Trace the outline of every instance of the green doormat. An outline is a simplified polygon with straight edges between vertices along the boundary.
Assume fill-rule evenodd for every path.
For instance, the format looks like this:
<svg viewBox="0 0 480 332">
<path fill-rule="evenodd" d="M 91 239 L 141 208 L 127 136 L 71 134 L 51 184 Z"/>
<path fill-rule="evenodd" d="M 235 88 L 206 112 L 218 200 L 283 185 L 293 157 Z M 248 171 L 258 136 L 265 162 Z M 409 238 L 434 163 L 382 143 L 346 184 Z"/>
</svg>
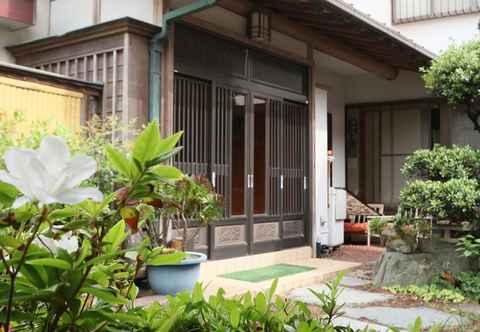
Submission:
<svg viewBox="0 0 480 332">
<path fill-rule="evenodd" d="M 309 271 L 316 269 L 311 267 L 293 265 L 285 264 L 277 264 L 275 265 L 269 266 L 261 268 L 241 271 L 225 274 L 221 275 L 221 277 L 238 280 L 250 282 L 259 282 L 267 280 L 279 278 L 285 276 L 296 274 Z"/>
</svg>

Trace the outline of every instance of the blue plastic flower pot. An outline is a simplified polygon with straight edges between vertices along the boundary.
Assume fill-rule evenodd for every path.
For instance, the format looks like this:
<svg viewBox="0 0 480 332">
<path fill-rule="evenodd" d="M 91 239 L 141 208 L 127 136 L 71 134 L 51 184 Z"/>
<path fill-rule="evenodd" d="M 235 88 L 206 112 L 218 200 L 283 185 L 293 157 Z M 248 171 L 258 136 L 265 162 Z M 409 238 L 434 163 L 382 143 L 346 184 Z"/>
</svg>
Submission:
<svg viewBox="0 0 480 332">
<path fill-rule="evenodd" d="M 151 288 L 155 293 L 163 295 L 175 295 L 180 292 L 185 291 L 192 291 L 195 284 L 199 279 L 200 275 L 200 264 L 207 260 L 207 256 L 201 253 L 193 252 L 186 252 L 187 256 L 183 261 L 176 265 L 147 266 L 148 280 Z"/>
</svg>

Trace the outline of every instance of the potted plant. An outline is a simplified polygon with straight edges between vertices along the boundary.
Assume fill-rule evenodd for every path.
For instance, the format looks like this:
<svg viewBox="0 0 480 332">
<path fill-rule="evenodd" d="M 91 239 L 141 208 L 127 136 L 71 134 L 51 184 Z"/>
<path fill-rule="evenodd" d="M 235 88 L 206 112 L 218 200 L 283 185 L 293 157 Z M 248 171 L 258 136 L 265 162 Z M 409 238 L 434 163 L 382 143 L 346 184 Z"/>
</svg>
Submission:
<svg viewBox="0 0 480 332">
<path fill-rule="evenodd" d="M 217 220 L 223 215 L 222 200 L 205 177 L 199 176 L 186 176 L 172 184 L 166 183 L 160 183 L 155 190 L 159 199 L 148 202 L 150 206 L 150 212 L 143 213 L 142 231 L 156 247 L 168 245 L 172 250 L 179 250 L 185 252 L 186 256 L 179 264 L 165 265 L 161 266 L 147 265 L 147 273 L 150 286 L 158 294 L 174 294 L 186 290 L 192 290 L 200 275 L 200 264 L 208 259 L 205 254 L 188 250 L 194 249 L 194 243 L 202 228 Z"/>
</svg>

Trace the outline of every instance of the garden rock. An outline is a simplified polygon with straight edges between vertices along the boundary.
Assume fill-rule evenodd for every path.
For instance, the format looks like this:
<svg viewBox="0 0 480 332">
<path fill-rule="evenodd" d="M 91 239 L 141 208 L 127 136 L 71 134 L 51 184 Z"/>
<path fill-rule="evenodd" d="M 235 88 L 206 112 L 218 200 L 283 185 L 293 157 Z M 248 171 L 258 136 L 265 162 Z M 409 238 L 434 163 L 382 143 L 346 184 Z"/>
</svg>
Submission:
<svg viewBox="0 0 480 332">
<path fill-rule="evenodd" d="M 417 247 L 416 239 L 413 236 L 401 235 L 390 225 L 385 228 L 382 233 L 382 237 L 386 238 L 386 242 L 385 245 L 388 251 L 398 252 L 406 254 L 413 253 L 416 251 Z"/>
<path fill-rule="evenodd" d="M 397 285 L 406 286 L 414 284 L 419 286 L 430 284 L 436 276 L 445 271 L 453 273 L 465 271 L 470 271 L 476 267 L 471 260 L 461 257 L 456 253 L 455 249 L 443 250 L 440 249 L 429 252 L 414 254 L 405 254 L 398 252 L 386 251 L 376 265 L 373 283 L 375 287 L 381 287 Z M 437 248 L 443 244 L 437 245 L 430 243 L 430 248 Z"/>
</svg>

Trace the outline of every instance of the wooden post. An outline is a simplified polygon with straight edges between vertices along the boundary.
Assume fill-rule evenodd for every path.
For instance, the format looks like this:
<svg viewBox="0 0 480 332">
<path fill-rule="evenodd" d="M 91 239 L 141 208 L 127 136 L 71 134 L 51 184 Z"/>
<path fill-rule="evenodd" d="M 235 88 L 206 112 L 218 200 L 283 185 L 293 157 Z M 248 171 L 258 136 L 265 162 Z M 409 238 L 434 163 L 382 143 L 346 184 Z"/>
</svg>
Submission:
<svg viewBox="0 0 480 332">
<path fill-rule="evenodd" d="M 310 63 L 309 70 L 309 99 L 309 114 L 308 118 L 309 142 L 308 175 L 309 179 L 308 184 L 308 205 L 309 207 L 307 215 L 309 222 L 309 232 L 305 235 L 311 238 L 306 240 L 311 242 L 313 257 L 316 257 L 316 230 L 315 219 L 317 214 L 315 210 L 315 203 L 316 199 L 315 194 L 316 192 L 315 179 L 315 106 L 316 68 L 314 56 L 314 50 L 311 44 L 307 44 L 307 56 Z"/>
<path fill-rule="evenodd" d="M 160 127 L 163 136 L 167 136 L 173 134 L 173 123 L 174 101 L 174 36 L 175 26 L 172 25 L 169 32 L 168 38 L 164 42 L 164 49 L 162 59 L 162 71 L 163 75 L 162 84 L 162 106 L 161 123 Z"/>
</svg>

